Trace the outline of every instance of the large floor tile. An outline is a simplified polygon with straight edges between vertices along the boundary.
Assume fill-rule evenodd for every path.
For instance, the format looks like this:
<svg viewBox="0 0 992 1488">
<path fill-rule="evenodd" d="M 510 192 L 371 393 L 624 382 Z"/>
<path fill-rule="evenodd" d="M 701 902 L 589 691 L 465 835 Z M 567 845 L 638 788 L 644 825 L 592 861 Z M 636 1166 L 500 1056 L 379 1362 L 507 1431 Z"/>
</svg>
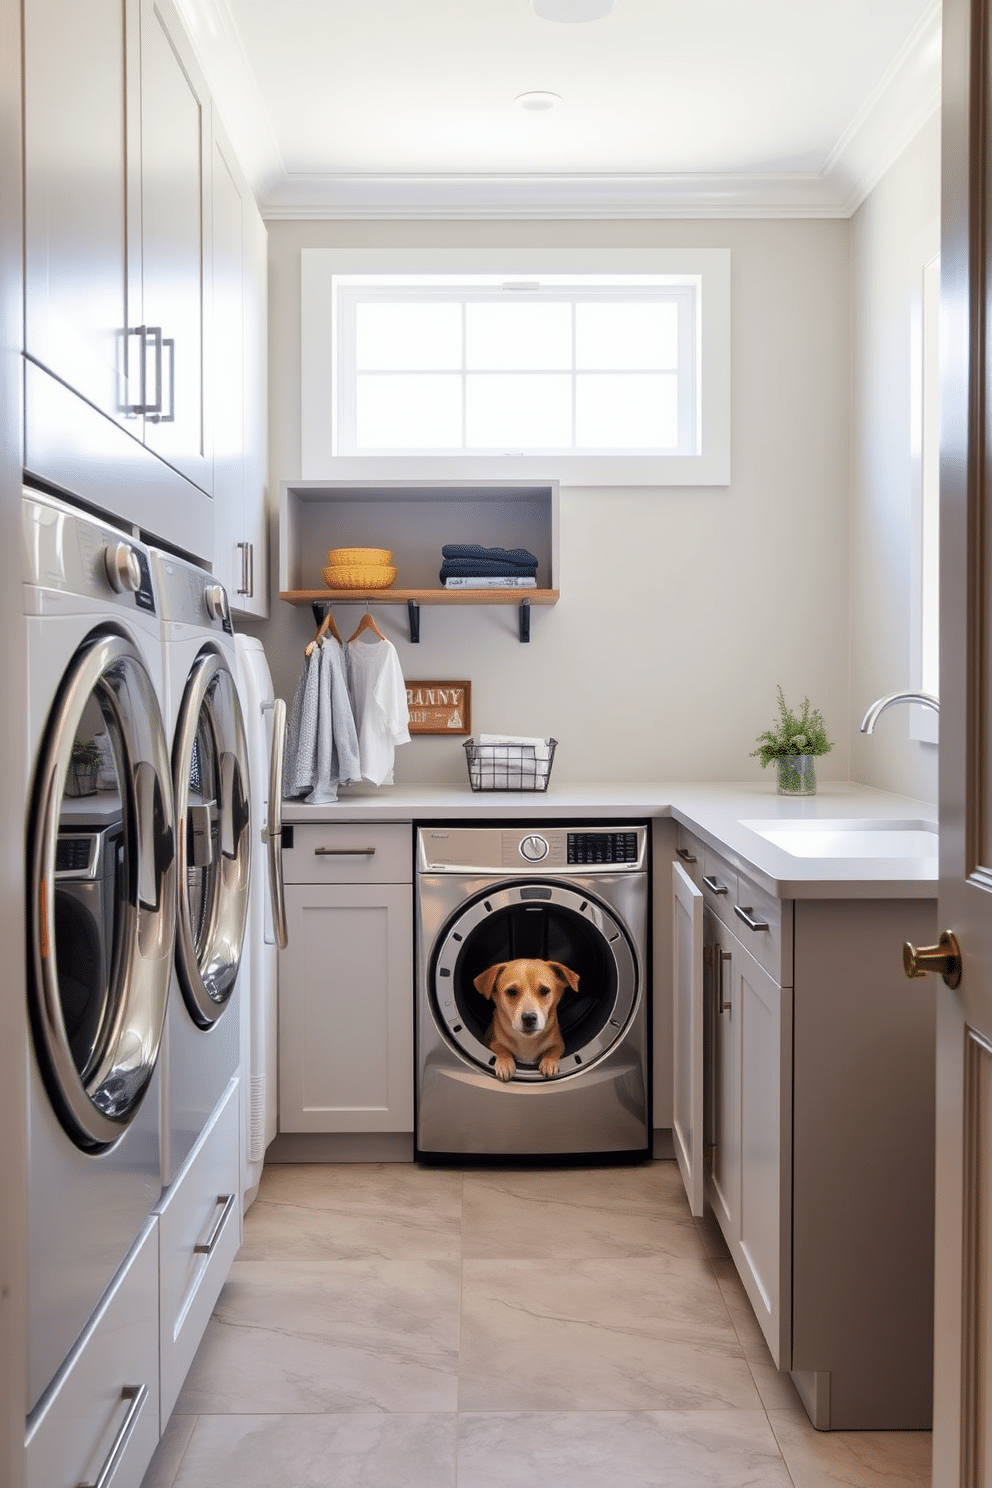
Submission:
<svg viewBox="0 0 992 1488">
<path fill-rule="evenodd" d="M 485 1172 L 465 1174 L 463 1204 L 463 1254 L 467 1258 L 528 1259 L 604 1258 L 666 1254 L 687 1257 L 701 1257 L 705 1252 L 688 1208 L 675 1162 L 656 1162 L 640 1167 Z"/>
<path fill-rule="evenodd" d="M 931 1435 L 927 1432 L 819 1432 L 813 1429 L 801 1407 L 791 1411 L 769 1411 L 769 1420 L 796 1488 L 931 1488 Z"/>
<path fill-rule="evenodd" d="M 459 1266 L 450 1261 L 377 1261 L 275 1262 L 236 1261 L 181 1392 L 178 1409 L 186 1413 L 312 1413 L 342 1411 L 441 1411 L 455 1409 L 458 1362 Z"/>
<path fill-rule="evenodd" d="M 790 1488 L 790 1481 L 763 1411 L 696 1411 L 688 1412 L 464 1415 L 460 1418 L 458 1452 L 458 1488 L 635 1488 L 778 1488 Z"/>
<path fill-rule="evenodd" d="M 273 1484 L 293 1488 L 423 1488 L 455 1488 L 455 1417 L 443 1414 L 421 1415 L 352 1414 L 335 1416 L 259 1415 L 203 1418 L 198 1422 L 173 1488 L 273 1488 Z"/>
<path fill-rule="evenodd" d="M 759 1407 L 759 1398 L 708 1262 L 665 1257 L 560 1262 L 552 1255 L 540 1261 L 464 1262 L 463 1271 L 459 1408 L 472 1411 L 652 1410 Z"/>
<path fill-rule="evenodd" d="M 461 1242 L 461 1173 L 423 1169 L 404 1164 L 270 1164 L 265 1167 L 256 1200 L 247 1214 L 240 1259 L 360 1259 L 368 1257 L 459 1259 Z"/>
</svg>

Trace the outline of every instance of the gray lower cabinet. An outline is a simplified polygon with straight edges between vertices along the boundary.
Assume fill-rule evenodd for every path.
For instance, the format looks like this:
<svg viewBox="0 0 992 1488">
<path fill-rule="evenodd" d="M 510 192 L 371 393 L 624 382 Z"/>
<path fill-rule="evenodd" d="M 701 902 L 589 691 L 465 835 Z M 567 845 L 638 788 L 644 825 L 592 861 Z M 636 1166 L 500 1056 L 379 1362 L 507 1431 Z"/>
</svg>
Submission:
<svg viewBox="0 0 992 1488">
<path fill-rule="evenodd" d="M 813 1423 L 821 1429 L 927 1429 L 932 1409 L 933 1210 L 935 1017 L 932 986 L 904 978 L 899 950 L 906 939 L 929 944 L 936 936 L 936 905 L 926 900 L 775 900 L 736 865 L 682 829 L 675 895 L 675 1146 L 686 1178 L 685 1149 L 701 1153 L 705 1202 L 716 1218 L 777 1367 L 790 1371 Z M 697 968 L 692 965 L 688 919 L 696 894 L 702 921 Z M 695 1117 L 685 1096 L 696 1079 L 703 1083 Z M 687 1067 L 694 1046 L 703 1068 L 695 1074 Z M 701 1027 L 701 1052 L 684 1030 Z"/>
<path fill-rule="evenodd" d="M 279 964 L 279 1129 L 285 1133 L 404 1133 L 413 1131 L 413 952 L 412 828 L 408 825 L 358 824 L 308 825 L 294 825 L 291 846 L 284 845 L 283 866 L 289 938 Z"/>
</svg>

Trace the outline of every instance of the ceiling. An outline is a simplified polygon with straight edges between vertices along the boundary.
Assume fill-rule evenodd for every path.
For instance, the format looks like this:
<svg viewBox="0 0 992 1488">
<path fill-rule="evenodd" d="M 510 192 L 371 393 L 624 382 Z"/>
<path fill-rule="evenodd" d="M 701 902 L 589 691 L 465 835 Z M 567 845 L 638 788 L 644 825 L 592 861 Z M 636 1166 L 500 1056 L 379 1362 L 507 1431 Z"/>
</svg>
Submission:
<svg viewBox="0 0 992 1488">
<path fill-rule="evenodd" d="M 177 0 L 224 118 L 267 217 L 528 217 L 849 216 L 940 102 L 940 0 L 617 0 L 612 14 L 587 24 L 558 24 L 538 18 L 527 0 Z M 531 89 L 558 93 L 562 102 L 547 112 L 525 111 L 514 100 Z"/>
</svg>

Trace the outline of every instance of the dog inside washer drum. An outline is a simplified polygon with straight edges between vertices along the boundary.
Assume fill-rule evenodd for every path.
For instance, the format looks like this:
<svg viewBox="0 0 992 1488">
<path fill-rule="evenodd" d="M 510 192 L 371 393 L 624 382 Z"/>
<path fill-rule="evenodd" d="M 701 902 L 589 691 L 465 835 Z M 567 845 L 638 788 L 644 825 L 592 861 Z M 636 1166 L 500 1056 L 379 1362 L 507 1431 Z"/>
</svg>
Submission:
<svg viewBox="0 0 992 1488">
<path fill-rule="evenodd" d="M 614 963 L 604 952 L 602 940 L 577 915 L 559 908 L 526 909 L 516 906 L 497 914 L 474 932 L 459 959 L 455 983 L 459 1009 L 481 1042 L 495 1055 L 491 1073 L 504 1083 L 513 1079 L 518 1067 L 537 1069 L 546 1080 L 557 1077 L 562 1056 L 582 1046 L 605 1025 L 614 1010 L 617 989 Z"/>
</svg>

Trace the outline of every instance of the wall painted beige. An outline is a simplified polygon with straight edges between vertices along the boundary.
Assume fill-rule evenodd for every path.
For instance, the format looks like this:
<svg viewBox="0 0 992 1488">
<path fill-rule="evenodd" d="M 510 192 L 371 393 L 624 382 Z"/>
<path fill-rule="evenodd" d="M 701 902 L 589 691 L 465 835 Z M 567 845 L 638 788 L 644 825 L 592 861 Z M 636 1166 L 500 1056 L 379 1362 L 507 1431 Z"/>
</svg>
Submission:
<svg viewBox="0 0 992 1488">
<path fill-rule="evenodd" d="M 935 115 L 892 167 L 851 221 L 852 301 L 853 305 L 851 591 L 851 777 L 861 782 L 933 802 L 937 801 L 937 746 L 910 739 L 909 710 L 901 706 L 885 713 L 872 737 L 859 735 L 859 721 L 872 699 L 911 686 L 912 545 L 915 516 L 911 448 L 910 332 L 914 298 L 920 294 L 923 258 L 936 238 L 940 207 L 940 119 Z"/>
<path fill-rule="evenodd" d="M 534 613 L 529 647 L 515 640 L 515 608 L 422 610 L 422 644 L 408 643 L 405 609 L 380 607 L 376 621 L 397 646 L 404 673 L 420 678 L 472 678 L 474 730 L 549 735 L 559 739 L 556 780 L 729 779 L 771 779 L 749 755 L 757 733 L 774 720 L 777 682 L 795 704 L 807 693 L 824 714 L 837 748 L 820 764 L 823 779 L 849 777 L 848 613 L 850 358 L 850 227 L 839 221 L 524 223 L 344 223 L 270 222 L 270 499 L 275 503 L 281 479 L 300 477 L 300 250 L 326 246 L 570 245 L 588 247 L 729 246 L 732 256 L 732 483 L 723 489 L 563 489 L 561 495 L 561 603 Z M 278 692 L 291 697 L 312 627 L 310 614 L 274 600 L 272 620 L 256 628 L 266 646 Z M 418 739 L 397 751 L 397 781 L 459 782 L 466 777 L 461 744 L 451 739 Z M 343 611 L 343 624 L 354 627 L 359 611 Z"/>
</svg>

